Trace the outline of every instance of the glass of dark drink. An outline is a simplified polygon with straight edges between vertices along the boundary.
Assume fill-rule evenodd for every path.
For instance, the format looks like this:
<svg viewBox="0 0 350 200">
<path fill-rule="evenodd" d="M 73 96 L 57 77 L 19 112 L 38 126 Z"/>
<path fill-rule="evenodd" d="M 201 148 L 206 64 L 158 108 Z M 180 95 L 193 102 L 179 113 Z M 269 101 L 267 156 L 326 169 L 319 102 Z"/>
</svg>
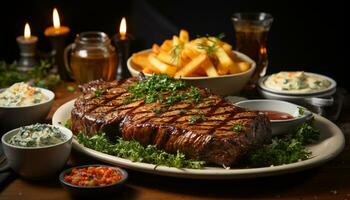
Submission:
<svg viewBox="0 0 350 200">
<path fill-rule="evenodd" d="M 248 85 L 248 88 L 255 88 L 256 83 L 259 78 L 265 75 L 268 64 L 268 58 L 266 46 L 267 38 L 269 30 L 273 21 L 273 16 L 267 13 L 260 12 L 256 13 L 234 13 L 231 18 L 234 26 L 236 42 L 236 50 L 245 54 L 251 58 L 256 62 L 256 69 Z"/>
</svg>

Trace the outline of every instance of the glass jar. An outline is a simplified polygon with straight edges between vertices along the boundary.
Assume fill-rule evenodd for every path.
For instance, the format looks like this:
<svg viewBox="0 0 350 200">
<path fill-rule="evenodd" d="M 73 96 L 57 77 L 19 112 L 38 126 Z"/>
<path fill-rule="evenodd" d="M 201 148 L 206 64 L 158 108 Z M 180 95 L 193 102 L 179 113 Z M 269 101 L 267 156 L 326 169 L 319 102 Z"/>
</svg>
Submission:
<svg viewBox="0 0 350 200">
<path fill-rule="evenodd" d="M 106 81 L 110 81 L 115 80 L 116 76 L 117 58 L 117 54 L 115 48 L 111 45 L 111 41 L 106 33 L 100 32 L 82 32 L 76 36 L 74 43 L 66 47 L 64 54 L 64 58 L 66 67 L 75 81 L 80 84 L 88 82 L 94 80 L 98 79 L 102 79 Z"/>
</svg>

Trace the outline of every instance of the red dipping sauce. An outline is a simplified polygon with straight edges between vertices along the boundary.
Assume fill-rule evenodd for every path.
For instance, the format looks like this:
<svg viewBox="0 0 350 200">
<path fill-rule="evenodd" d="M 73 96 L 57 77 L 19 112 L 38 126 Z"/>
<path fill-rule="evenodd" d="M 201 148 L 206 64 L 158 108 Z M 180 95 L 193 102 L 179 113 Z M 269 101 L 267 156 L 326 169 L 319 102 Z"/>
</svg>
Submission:
<svg viewBox="0 0 350 200">
<path fill-rule="evenodd" d="M 291 115 L 287 113 L 276 111 L 259 111 L 259 114 L 265 114 L 269 119 L 270 120 L 287 120 L 295 118 Z"/>
</svg>

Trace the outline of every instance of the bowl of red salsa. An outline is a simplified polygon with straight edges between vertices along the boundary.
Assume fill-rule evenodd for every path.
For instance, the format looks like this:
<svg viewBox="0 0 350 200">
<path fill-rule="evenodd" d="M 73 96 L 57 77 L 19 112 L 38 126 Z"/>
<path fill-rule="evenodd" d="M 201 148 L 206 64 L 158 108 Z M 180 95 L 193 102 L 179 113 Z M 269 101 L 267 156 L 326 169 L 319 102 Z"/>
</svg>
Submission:
<svg viewBox="0 0 350 200">
<path fill-rule="evenodd" d="M 112 193 L 117 192 L 121 186 L 125 183 L 128 178 L 128 173 L 124 170 L 118 167 L 103 165 L 85 165 L 76 167 L 64 170 L 59 176 L 59 179 L 63 187 L 67 189 L 72 195 L 77 196 L 88 196 L 90 197 L 95 196 L 108 195 Z"/>
<path fill-rule="evenodd" d="M 245 108 L 253 111 L 257 111 L 261 114 L 266 115 L 269 119 L 271 123 L 272 135 L 288 134 L 289 132 L 294 130 L 304 122 L 312 118 L 312 114 L 310 111 L 303 107 L 289 102 L 277 100 L 259 99 L 254 100 L 246 100 L 236 103 L 237 106 Z"/>
</svg>

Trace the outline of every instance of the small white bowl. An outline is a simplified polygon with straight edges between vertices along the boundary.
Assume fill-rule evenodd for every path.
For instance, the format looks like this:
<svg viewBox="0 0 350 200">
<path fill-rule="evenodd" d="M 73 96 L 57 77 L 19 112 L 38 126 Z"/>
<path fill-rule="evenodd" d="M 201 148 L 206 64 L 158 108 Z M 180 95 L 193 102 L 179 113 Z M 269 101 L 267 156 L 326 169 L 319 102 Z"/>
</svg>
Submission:
<svg viewBox="0 0 350 200">
<path fill-rule="evenodd" d="M 332 95 L 336 92 L 336 88 L 337 84 L 335 80 L 334 80 L 329 77 L 319 74 L 307 72 L 304 73 L 311 75 L 318 76 L 329 81 L 330 81 L 331 85 L 327 88 L 323 90 L 319 91 L 309 92 L 295 92 L 283 91 L 279 91 L 266 87 L 264 83 L 269 76 L 270 75 L 261 78 L 259 79 L 257 88 L 262 97 L 269 99 L 288 101 L 299 104 L 303 104 L 306 98 L 312 98 L 316 97 L 317 98 L 328 97 Z"/>
<path fill-rule="evenodd" d="M 55 94 L 51 91 L 47 89 L 41 88 L 36 88 L 41 90 L 41 92 L 47 96 L 48 100 L 44 102 L 28 106 L 0 106 L 0 121 L 1 131 L 7 131 L 19 127 L 32 124 L 43 121 L 46 117 L 50 110 L 55 97 Z M 1 89 L 0 92 L 1 92 L 6 89 Z"/>
<path fill-rule="evenodd" d="M 64 166 L 70 154 L 72 145 L 72 139 L 73 135 L 71 131 L 64 127 L 59 126 L 55 126 L 66 136 L 66 140 L 60 143 L 48 146 L 42 147 L 21 147 L 10 144 L 7 141 L 20 130 L 18 128 L 10 131 L 3 135 L 1 139 L 3 149 L 9 165 L 15 172 L 26 178 L 33 179 L 44 179 L 49 177 L 60 171 Z"/>
<path fill-rule="evenodd" d="M 217 77 L 205 77 L 207 76 L 199 77 L 181 77 L 181 79 L 186 81 L 193 85 L 200 87 L 206 88 L 210 89 L 213 93 L 224 96 L 231 95 L 239 93 L 250 79 L 256 67 L 256 63 L 250 58 L 244 54 L 236 51 L 233 51 L 238 58 L 242 60 L 251 64 L 251 66 L 249 70 L 240 73 L 227 75 L 221 75 Z M 134 65 L 131 61 L 131 56 L 127 62 L 127 66 L 129 71 L 132 76 L 137 77 L 141 70 L 138 66 Z M 148 49 L 140 52 L 148 52 L 153 50 Z M 146 77 L 153 75 L 151 74 L 145 74 Z"/>
<path fill-rule="evenodd" d="M 294 119 L 282 120 L 270 120 L 271 124 L 272 131 L 272 135 L 277 135 L 286 134 L 294 130 L 304 122 L 312 117 L 312 113 L 305 108 L 288 102 L 277 100 L 273 100 L 260 99 L 256 100 L 247 100 L 236 103 L 237 106 L 245 108 L 250 110 L 263 111 L 274 111 L 283 112 L 292 115 Z M 301 108 L 304 112 L 299 112 Z"/>
</svg>

